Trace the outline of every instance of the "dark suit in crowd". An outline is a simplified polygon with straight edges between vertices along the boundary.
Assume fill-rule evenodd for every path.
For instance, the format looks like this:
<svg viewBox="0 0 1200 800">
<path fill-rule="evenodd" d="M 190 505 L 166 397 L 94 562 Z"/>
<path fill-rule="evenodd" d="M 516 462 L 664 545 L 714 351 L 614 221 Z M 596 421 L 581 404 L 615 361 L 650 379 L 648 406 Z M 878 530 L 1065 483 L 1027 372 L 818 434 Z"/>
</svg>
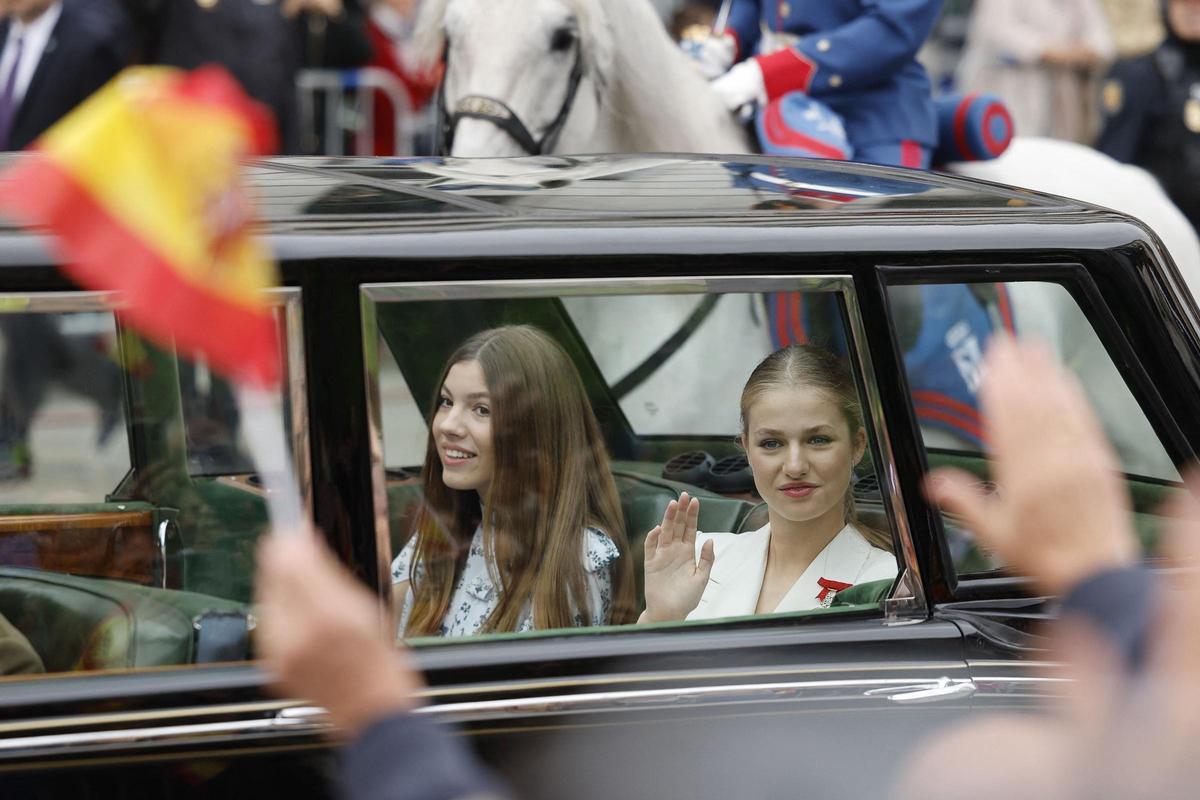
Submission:
<svg viewBox="0 0 1200 800">
<path fill-rule="evenodd" d="M 0 480 L 28 477 L 31 467 L 28 439 L 31 424 L 52 382 L 59 382 L 94 400 L 100 407 L 102 419 L 101 437 L 113 426 L 120 412 L 121 378 L 118 367 L 86 343 L 69 341 L 58 332 L 55 316 L 42 314 L 0 314 L 0 328 L 7 350 L 0 379 Z M 45 131 L 113 77 L 130 61 L 133 45 L 132 31 L 122 9 L 111 0 L 61 0 L 59 14 L 22 98 L 8 114 L 7 150 L 25 149 Z M 9 46 L 10 20 L 0 21 L 0 60 Z M 8 75 L 2 75 L 0 83 L 8 84 Z"/>
<path fill-rule="evenodd" d="M 366 30 L 365 17 L 357 0 L 343 0 L 343 12 L 334 20 L 310 11 L 290 20 L 283 16 L 278 0 L 221 0 L 215 3 L 201 3 L 194 0 L 123 0 L 133 17 L 139 33 L 141 57 L 144 62 L 191 69 L 206 63 L 218 63 L 230 71 L 249 95 L 272 108 L 279 128 L 281 154 L 296 154 L 313 150 L 312 144 L 302 141 L 306 132 L 299 131 L 296 80 L 300 68 L 351 68 L 367 64 L 373 52 Z"/>
<path fill-rule="evenodd" d="M 61 13 L 22 100 L 15 112 L 8 140 L 8 150 L 23 150 L 43 132 L 80 103 L 128 64 L 132 53 L 132 32 L 121 11 L 107 0 L 63 0 Z M 0 24 L 0 55 L 7 42 L 10 24 L 7 19 Z"/>
</svg>

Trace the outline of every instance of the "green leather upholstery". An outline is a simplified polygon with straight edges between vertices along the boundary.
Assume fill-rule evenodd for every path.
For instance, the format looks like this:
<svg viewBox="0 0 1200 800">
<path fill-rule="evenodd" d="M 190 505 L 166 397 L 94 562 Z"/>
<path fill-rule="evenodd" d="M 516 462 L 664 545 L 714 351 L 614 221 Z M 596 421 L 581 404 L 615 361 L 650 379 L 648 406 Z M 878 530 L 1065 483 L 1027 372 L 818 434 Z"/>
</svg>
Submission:
<svg viewBox="0 0 1200 800">
<path fill-rule="evenodd" d="M 729 498 L 683 483 L 657 478 L 630 464 L 615 462 L 612 473 L 620 497 L 623 515 L 634 561 L 634 572 L 637 584 L 637 599 L 639 611 L 644 605 L 643 588 L 644 539 L 649 530 L 659 523 L 669 502 L 684 491 L 701 498 L 700 529 L 714 531 L 742 531 L 743 523 L 755 505 L 740 499 Z M 420 498 L 420 486 L 414 482 L 388 486 L 389 535 L 393 556 L 399 552 L 411 534 L 416 505 Z"/>
<path fill-rule="evenodd" d="M 653 477 L 638 471 L 623 469 L 615 465 L 612 472 L 621 501 L 623 514 L 633 556 L 637 607 L 639 611 L 644 608 L 644 540 L 649 531 L 661 522 L 663 514 L 670 501 L 678 498 L 683 491 L 701 499 L 699 529 L 703 531 L 740 531 L 744 520 L 755 506 L 750 502 L 726 497 L 683 483 Z"/>
<path fill-rule="evenodd" d="M 883 579 L 855 585 L 836 594 L 832 603 L 832 607 L 859 605 L 873 605 L 878 606 L 887 596 L 894 582 L 894 579 Z"/>
<path fill-rule="evenodd" d="M 244 606 L 233 601 L 195 593 L 151 588 L 121 581 L 68 575 L 20 568 L 0 567 L 0 613 L 25 635 L 50 672 L 95 669 L 110 669 L 192 663 L 194 659 L 193 619 L 204 612 L 244 610 Z"/>
</svg>

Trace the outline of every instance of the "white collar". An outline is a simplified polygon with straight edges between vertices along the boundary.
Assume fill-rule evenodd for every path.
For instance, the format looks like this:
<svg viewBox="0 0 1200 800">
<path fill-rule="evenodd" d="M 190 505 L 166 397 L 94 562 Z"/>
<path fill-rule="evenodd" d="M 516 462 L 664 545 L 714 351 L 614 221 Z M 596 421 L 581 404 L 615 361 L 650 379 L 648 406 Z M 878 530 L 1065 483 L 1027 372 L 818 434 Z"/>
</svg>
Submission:
<svg viewBox="0 0 1200 800">
<path fill-rule="evenodd" d="M 731 537 L 729 544 L 718 553 L 701 604 L 689 615 L 688 619 L 749 615 L 755 613 L 762 585 L 769 548 L 770 524 L 751 532 Z M 847 524 L 822 550 L 784 596 L 772 613 L 813 609 L 824 605 L 818 597 L 822 589 L 821 580 L 853 585 L 858 579 L 872 552 L 872 546 L 852 524 Z"/>
<path fill-rule="evenodd" d="M 58 0 L 53 3 L 40 15 L 30 23 L 25 23 L 15 16 L 10 17 L 9 39 L 10 43 L 17 38 L 25 38 L 24 44 L 29 45 L 36 41 L 41 42 L 48 40 L 62 12 L 62 0 Z"/>
</svg>

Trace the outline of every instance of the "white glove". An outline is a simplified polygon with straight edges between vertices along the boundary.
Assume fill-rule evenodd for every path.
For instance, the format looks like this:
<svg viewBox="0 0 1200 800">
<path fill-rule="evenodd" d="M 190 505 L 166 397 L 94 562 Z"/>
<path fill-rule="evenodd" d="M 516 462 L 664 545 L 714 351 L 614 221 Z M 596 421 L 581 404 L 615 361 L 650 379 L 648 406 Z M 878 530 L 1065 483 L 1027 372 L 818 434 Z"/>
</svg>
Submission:
<svg viewBox="0 0 1200 800">
<path fill-rule="evenodd" d="M 733 37 L 727 34 L 718 36 L 712 35 L 702 38 L 685 38 L 680 43 L 681 50 L 688 56 L 690 65 L 706 79 L 711 80 L 726 72 L 733 63 L 736 47 Z"/>
<path fill-rule="evenodd" d="M 729 110 L 736 111 L 751 102 L 766 103 L 766 92 L 762 70 L 754 57 L 734 65 L 730 70 L 713 81 L 710 85 Z"/>
</svg>

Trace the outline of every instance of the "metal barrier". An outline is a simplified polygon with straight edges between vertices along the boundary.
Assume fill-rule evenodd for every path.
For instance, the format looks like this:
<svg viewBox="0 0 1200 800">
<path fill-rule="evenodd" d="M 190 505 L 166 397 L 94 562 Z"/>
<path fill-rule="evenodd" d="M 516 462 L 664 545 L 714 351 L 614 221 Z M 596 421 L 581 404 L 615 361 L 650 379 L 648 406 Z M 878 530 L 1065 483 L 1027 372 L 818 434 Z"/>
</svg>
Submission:
<svg viewBox="0 0 1200 800">
<path fill-rule="evenodd" d="M 376 90 L 386 96 L 394 111 L 392 154 L 399 156 L 420 155 L 417 151 L 422 135 L 431 133 L 434 125 L 434 113 L 431 108 L 416 110 L 412 109 L 407 91 L 399 78 L 389 71 L 374 67 L 345 70 L 303 70 L 296 76 L 303 152 L 324 155 L 346 155 L 348 141 L 353 155 L 374 155 L 375 146 Z M 322 110 L 318 120 L 317 108 Z"/>
</svg>

